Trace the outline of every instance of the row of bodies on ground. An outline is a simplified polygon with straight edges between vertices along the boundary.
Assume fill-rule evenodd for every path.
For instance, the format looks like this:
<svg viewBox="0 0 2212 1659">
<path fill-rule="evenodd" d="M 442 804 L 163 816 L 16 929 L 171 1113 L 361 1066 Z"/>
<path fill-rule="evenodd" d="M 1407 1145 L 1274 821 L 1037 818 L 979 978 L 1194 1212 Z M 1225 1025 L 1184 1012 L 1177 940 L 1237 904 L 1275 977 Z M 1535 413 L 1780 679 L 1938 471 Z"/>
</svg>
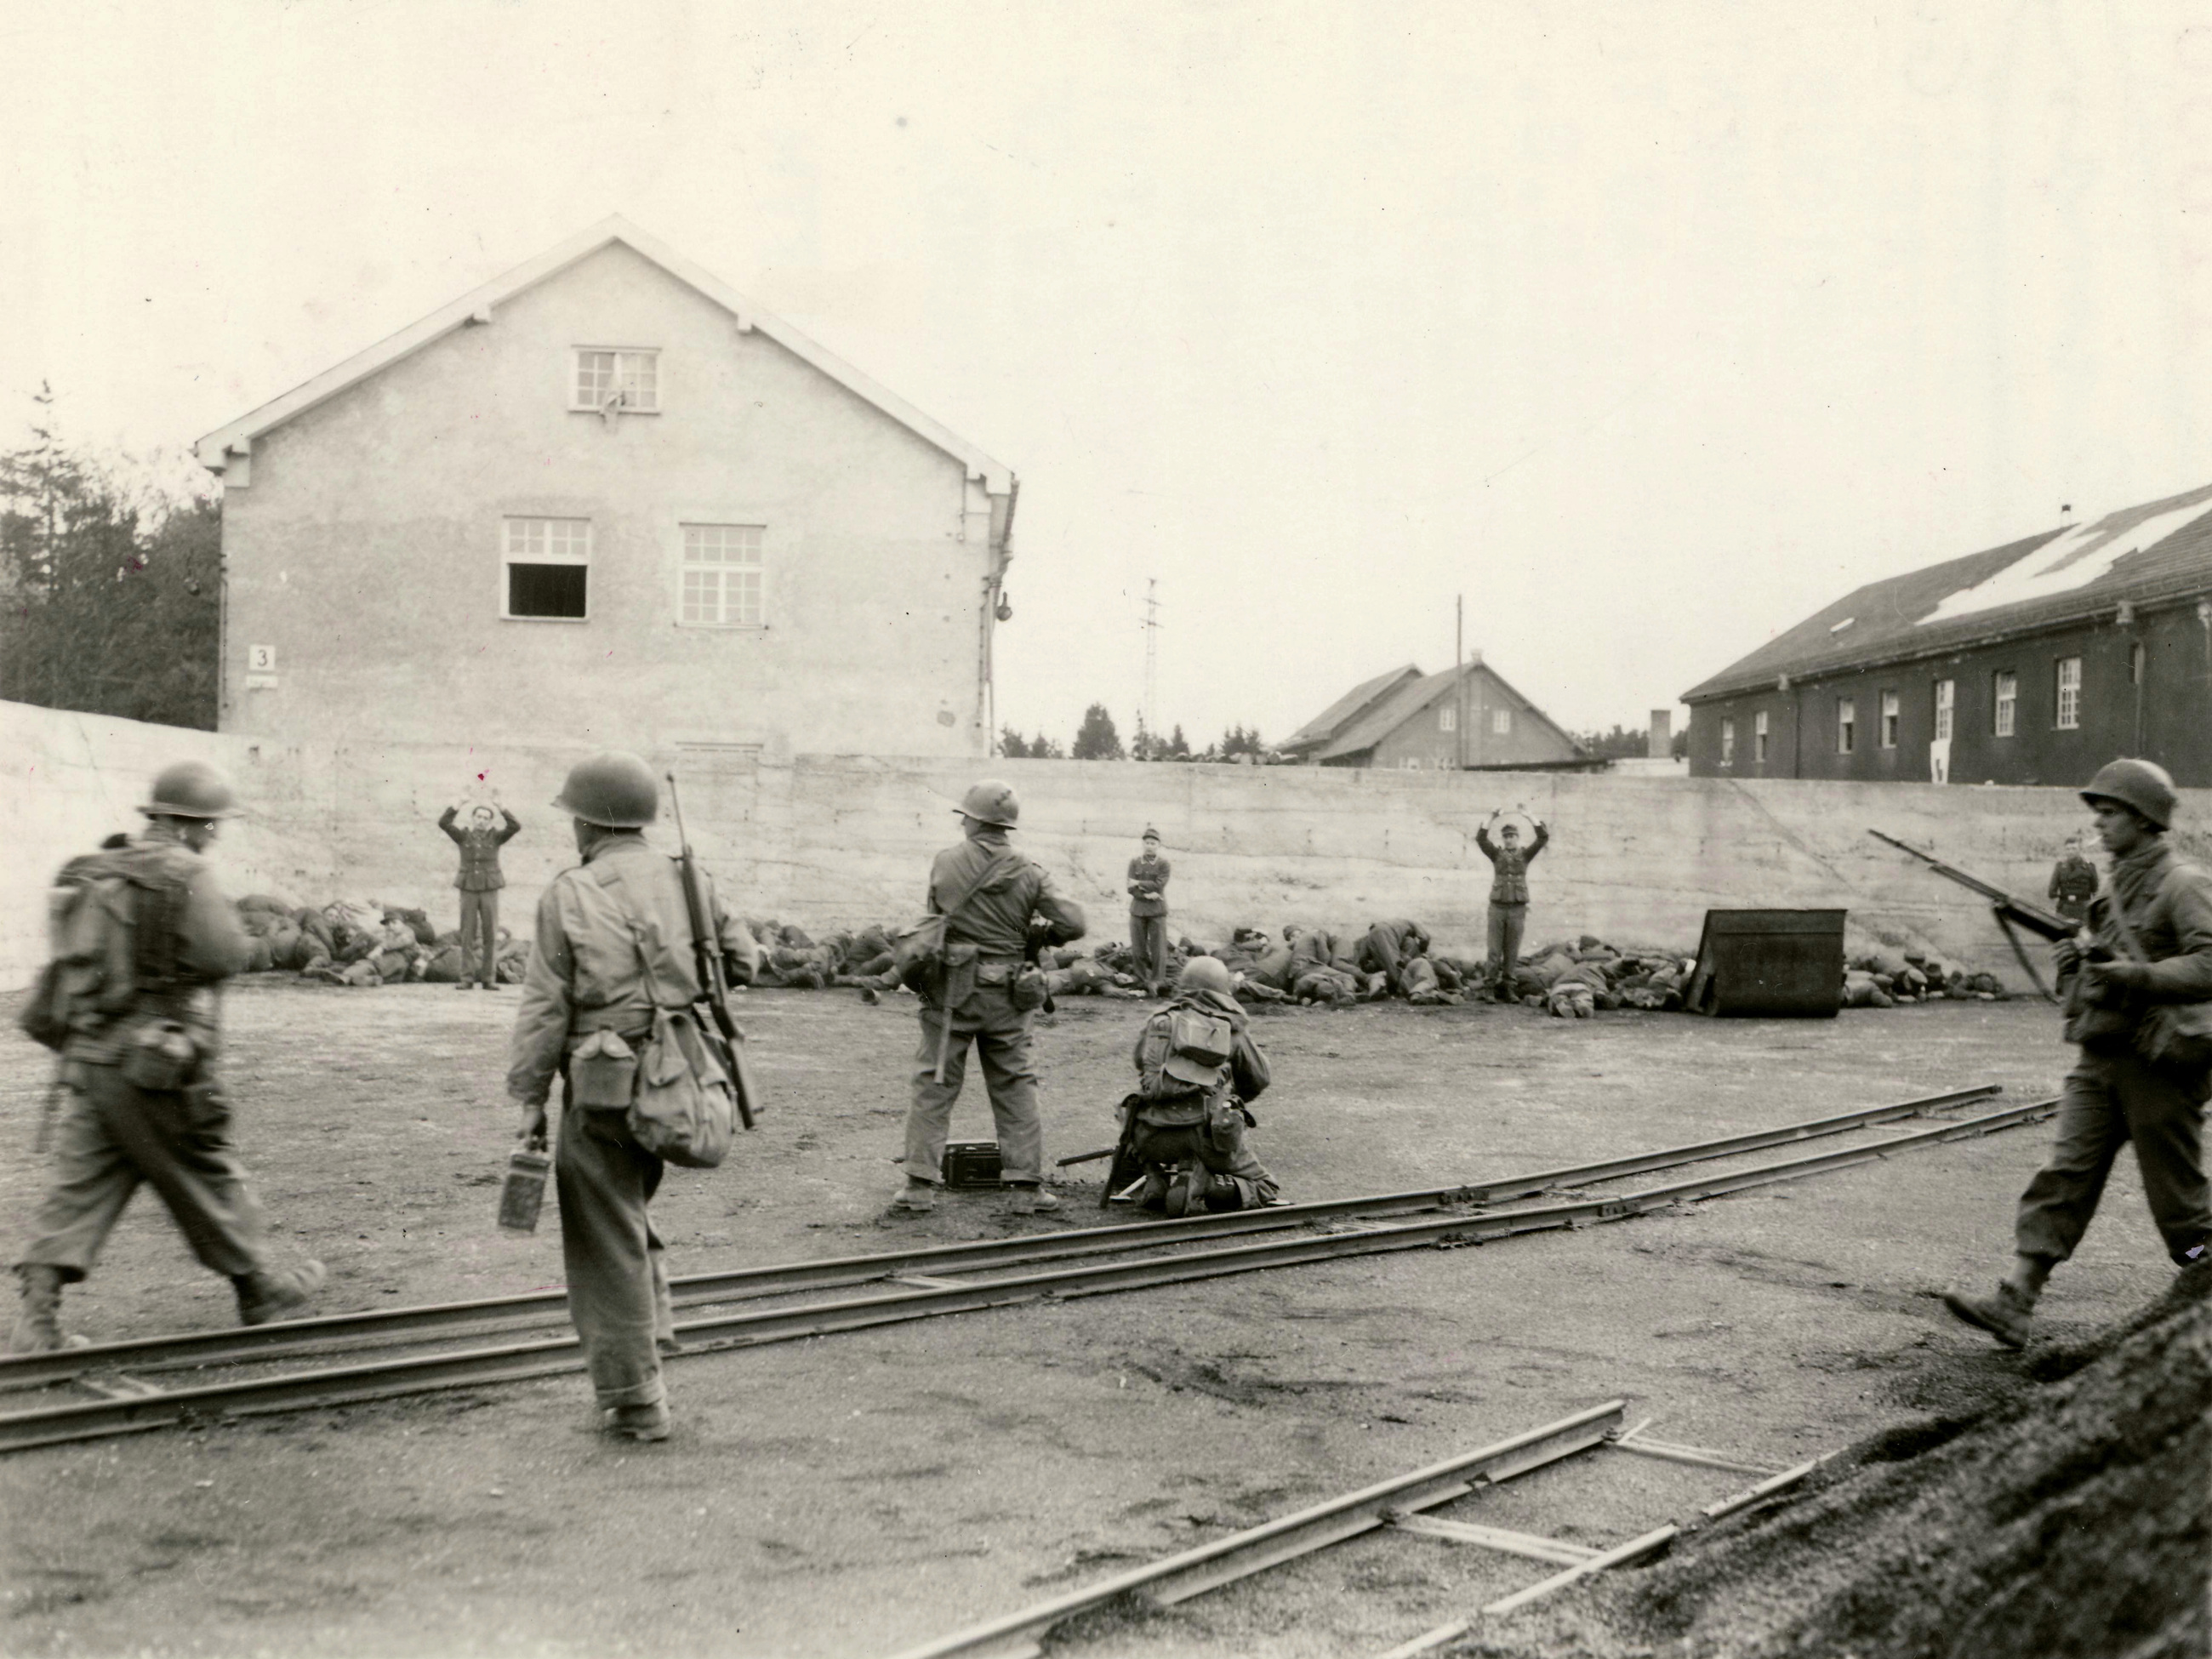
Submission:
<svg viewBox="0 0 2212 1659">
<path fill-rule="evenodd" d="M 1229 967 L 1242 1003 L 1334 1006 L 1397 998 L 1419 1005 L 1455 1005 L 1470 999 L 1516 1002 L 1567 1018 L 1624 1008 L 1679 1011 L 1695 961 L 1680 951 L 1650 946 L 1618 947 L 1589 934 L 1546 944 L 1520 957 L 1507 985 L 1498 985 L 1485 959 L 1431 949 L 1425 929 L 1401 920 L 1376 924 L 1362 933 L 1285 926 L 1278 935 L 1241 926 L 1223 943 L 1181 938 L 1169 946 L 1160 978 L 1171 981 L 1190 958 L 1212 956 Z M 292 971 L 307 980 L 357 988 L 411 981 L 459 983 L 467 968 L 459 929 L 437 930 L 424 909 L 340 899 L 317 908 L 264 893 L 238 900 L 240 920 L 253 944 L 246 972 Z M 763 988 L 896 990 L 890 927 L 836 931 L 818 941 L 799 926 L 768 920 L 746 923 L 761 945 L 762 966 L 754 983 Z M 1925 1000 L 1996 1000 L 2005 994 L 1996 977 L 1929 952 L 1886 946 L 1854 956 L 1845 969 L 1843 1006 L 1869 1008 Z M 1138 1000 L 1152 991 L 1129 945 L 1112 940 L 1085 950 L 1071 946 L 1044 953 L 1048 988 L 1056 999 L 1080 995 Z M 527 969 L 531 945 L 500 928 L 495 966 L 499 983 L 520 983 Z"/>
</svg>

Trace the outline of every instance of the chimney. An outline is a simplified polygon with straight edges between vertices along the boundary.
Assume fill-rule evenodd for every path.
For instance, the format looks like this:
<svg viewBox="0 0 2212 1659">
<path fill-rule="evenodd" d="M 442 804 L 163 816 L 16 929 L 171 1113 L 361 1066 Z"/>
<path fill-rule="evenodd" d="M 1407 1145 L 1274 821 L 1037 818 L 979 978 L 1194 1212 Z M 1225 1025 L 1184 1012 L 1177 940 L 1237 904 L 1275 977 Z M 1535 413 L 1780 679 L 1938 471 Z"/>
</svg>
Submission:
<svg viewBox="0 0 2212 1659">
<path fill-rule="evenodd" d="M 1650 759 L 1668 759 L 1671 753 L 1671 708 L 1662 708 L 1650 710 L 1647 755 Z"/>
</svg>

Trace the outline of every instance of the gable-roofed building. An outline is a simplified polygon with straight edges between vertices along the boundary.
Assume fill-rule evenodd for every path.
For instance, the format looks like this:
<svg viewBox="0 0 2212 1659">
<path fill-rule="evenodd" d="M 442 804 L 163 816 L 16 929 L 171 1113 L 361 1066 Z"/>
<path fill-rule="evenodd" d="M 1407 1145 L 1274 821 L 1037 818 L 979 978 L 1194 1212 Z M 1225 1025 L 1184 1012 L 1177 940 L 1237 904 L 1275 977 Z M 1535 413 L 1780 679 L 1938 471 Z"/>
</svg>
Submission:
<svg viewBox="0 0 2212 1659">
<path fill-rule="evenodd" d="M 220 727 L 280 739 L 341 734 L 394 741 L 559 742 L 642 749 L 981 755 L 988 750 L 991 652 L 1018 489 L 1009 469 L 653 238 L 618 218 L 604 222 L 201 440 L 198 458 L 223 479 L 225 583 Z"/>
<path fill-rule="evenodd" d="M 1417 769 L 1531 769 L 1602 765 L 1486 663 L 1479 653 L 1459 669 L 1427 676 L 1411 665 L 1358 684 L 1279 747 L 1291 758 L 1318 765 Z"/>
<path fill-rule="evenodd" d="M 1684 695 L 1692 712 L 1689 750 L 1692 775 L 2077 786 L 2106 761 L 2124 753 L 2158 761 L 2185 787 L 2212 786 L 2212 485 L 1869 584 L 1840 599 Z"/>
</svg>

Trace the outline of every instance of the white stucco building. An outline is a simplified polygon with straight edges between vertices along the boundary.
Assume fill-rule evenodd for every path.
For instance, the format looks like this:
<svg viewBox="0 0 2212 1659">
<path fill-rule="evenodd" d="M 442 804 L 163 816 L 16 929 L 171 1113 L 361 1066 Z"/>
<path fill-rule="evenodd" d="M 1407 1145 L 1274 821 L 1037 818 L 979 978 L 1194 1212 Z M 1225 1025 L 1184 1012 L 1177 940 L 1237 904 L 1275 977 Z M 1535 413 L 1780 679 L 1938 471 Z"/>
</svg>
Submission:
<svg viewBox="0 0 2212 1659">
<path fill-rule="evenodd" d="M 635 227 L 613 218 L 202 439 L 196 453 L 225 485 L 222 729 L 272 739 L 612 744 L 653 752 L 694 745 L 773 757 L 797 752 L 982 756 L 989 751 L 991 648 L 1018 486 L 1011 471 Z"/>
</svg>

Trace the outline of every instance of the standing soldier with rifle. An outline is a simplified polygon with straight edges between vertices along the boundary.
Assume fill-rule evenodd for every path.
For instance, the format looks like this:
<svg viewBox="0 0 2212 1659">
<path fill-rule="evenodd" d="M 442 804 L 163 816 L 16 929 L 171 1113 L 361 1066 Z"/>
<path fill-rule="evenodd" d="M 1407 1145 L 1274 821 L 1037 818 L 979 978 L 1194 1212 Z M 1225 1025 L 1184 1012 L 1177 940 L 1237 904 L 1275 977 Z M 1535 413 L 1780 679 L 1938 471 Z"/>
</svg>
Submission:
<svg viewBox="0 0 2212 1659">
<path fill-rule="evenodd" d="M 675 1337 L 661 1243 L 646 1213 L 663 1173 L 664 1159 L 639 1142 L 629 1109 L 637 1095 L 639 1061 L 669 1014 L 711 1000 L 715 1027 L 729 1018 L 715 977 L 748 984 L 759 959 L 752 935 L 723 909 L 686 850 L 680 866 L 649 847 L 640 832 L 658 817 L 658 782 L 644 762 L 633 754 L 607 750 L 574 766 L 554 805 L 571 815 L 581 864 L 556 876 L 538 904 L 534 944 L 513 1036 L 507 1089 L 521 1109 L 518 1140 L 542 1147 L 547 1137 L 547 1101 L 555 1076 L 562 1079 L 564 1100 L 555 1167 L 569 1305 L 607 1431 L 641 1442 L 665 1439 L 671 1429 L 659 1355 Z M 742 1085 L 743 1072 L 732 1064 L 730 1081 Z"/>
<path fill-rule="evenodd" d="M 965 839 L 935 856 L 925 902 L 929 916 L 944 918 L 935 961 L 908 969 L 921 1000 L 921 1041 L 905 1139 L 906 1188 L 893 1203 L 897 1211 L 923 1213 L 934 1208 L 952 1108 L 960 1092 L 970 1043 L 980 1057 L 1000 1148 L 1002 1182 L 1012 1189 L 1016 1212 L 1054 1211 L 1060 1200 L 1042 1189 L 1043 1143 L 1031 1050 L 1030 1012 L 1044 1001 L 1044 977 L 1026 957 L 1032 929 L 1050 945 L 1081 938 L 1087 924 L 1081 908 L 1058 893 L 1045 869 L 1010 848 L 1006 834 L 1018 820 L 1018 802 L 1010 785 L 988 780 L 969 788 L 959 808 Z"/>
<path fill-rule="evenodd" d="M 2070 1256 L 2089 1223 L 2121 1145 L 2131 1139 L 2153 1217 L 2172 1259 L 2181 1266 L 2202 1260 L 2212 1235 L 2212 1201 L 2203 1165 L 2201 1139 L 2204 1102 L 2212 1095 L 2212 876 L 2177 859 L 2166 839 L 2178 799 L 2169 775 L 2150 762 L 2120 758 L 2102 768 L 2082 793 L 2112 865 L 2107 890 L 2091 902 L 2087 943 L 2063 939 L 2053 948 L 2066 1009 L 2066 1039 L 2081 1046 L 2080 1059 L 2063 1085 L 2054 1147 L 2018 1203 L 2014 1267 L 1990 1296 L 1947 1293 L 1948 1310 L 2015 1349 L 2029 1340 L 2034 1306 L 2054 1266 Z"/>
</svg>

